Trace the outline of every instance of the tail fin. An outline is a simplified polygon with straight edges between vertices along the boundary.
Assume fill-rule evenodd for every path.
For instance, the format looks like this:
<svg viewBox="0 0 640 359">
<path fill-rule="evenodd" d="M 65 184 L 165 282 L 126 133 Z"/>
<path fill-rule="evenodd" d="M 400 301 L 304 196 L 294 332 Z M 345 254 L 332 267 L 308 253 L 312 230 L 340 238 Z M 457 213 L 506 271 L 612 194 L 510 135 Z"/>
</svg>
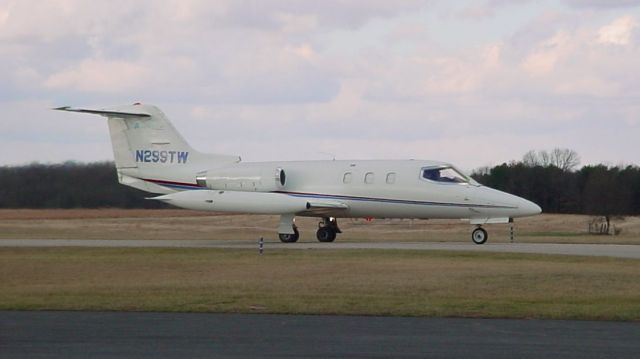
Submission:
<svg viewBox="0 0 640 359">
<path fill-rule="evenodd" d="M 197 188 L 196 177 L 197 172 L 222 165 L 241 161 L 238 156 L 210 154 L 203 154 L 194 150 L 176 130 L 161 110 L 154 106 L 148 105 L 135 104 L 105 109 L 87 109 L 67 107 L 54 108 L 57 110 L 95 114 L 107 117 L 116 166 L 120 183 L 153 193 L 170 193 L 180 189 Z"/>
</svg>

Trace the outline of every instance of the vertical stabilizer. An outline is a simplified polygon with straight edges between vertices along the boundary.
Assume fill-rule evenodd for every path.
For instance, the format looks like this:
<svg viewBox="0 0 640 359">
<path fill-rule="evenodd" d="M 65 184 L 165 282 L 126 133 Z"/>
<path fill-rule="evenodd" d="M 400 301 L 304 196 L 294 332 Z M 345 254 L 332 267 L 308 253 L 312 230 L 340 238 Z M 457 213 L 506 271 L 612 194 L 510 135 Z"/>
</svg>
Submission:
<svg viewBox="0 0 640 359">
<path fill-rule="evenodd" d="M 199 172 L 210 168 L 241 161 L 238 156 L 211 154 L 203 154 L 193 149 L 173 126 L 160 109 L 151 105 L 134 104 L 106 109 L 87 109 L 67 107 L 55 108 L 59 110 L 95 114 L 107 117 L 115 161 L 120 183 L 150 192 L 157 193 L 168 193 L 187 188 L 191 186 L 196 187 L 195 176 Z"/>
</svg>

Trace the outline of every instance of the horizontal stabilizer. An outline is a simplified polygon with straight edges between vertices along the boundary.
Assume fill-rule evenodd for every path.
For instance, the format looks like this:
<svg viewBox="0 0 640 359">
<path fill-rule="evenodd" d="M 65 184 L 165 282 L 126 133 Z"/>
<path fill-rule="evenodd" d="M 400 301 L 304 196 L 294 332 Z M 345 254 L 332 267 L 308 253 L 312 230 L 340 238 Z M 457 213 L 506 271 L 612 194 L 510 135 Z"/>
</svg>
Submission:
<svg viewBox="0 0 640 359">
<path fill-rule="evenodd" d="M 67 111 L 72 112 L 77 112 L 84 113 L 95 114 L 107 117 L 122 117 L 120 118 L 129 117 L 151 117 L 151 114 L 144 112 L 131 112 L 115 111 L 107 110 L 93 109 L 73 108 L 69 106 L 64 106 L 62 107 L 54 108 L 53 110 Z"/>
</svg>

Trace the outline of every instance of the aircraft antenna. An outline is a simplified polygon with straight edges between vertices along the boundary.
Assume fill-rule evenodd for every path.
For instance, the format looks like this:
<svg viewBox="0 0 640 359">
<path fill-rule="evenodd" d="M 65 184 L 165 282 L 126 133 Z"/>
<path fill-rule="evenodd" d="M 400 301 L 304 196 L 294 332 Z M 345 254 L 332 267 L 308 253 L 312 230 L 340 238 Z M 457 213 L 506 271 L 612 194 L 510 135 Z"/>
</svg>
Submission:
<svg viewBox="0 0 640 359">
<path fill-rule="evenodd" d="M 326 152 L 317 152 L 320 154 L 327 155 L 333 158 L 332 159 L 334 162 L 336 159 L 336 155 L 332 153 Z"/>
</svg>

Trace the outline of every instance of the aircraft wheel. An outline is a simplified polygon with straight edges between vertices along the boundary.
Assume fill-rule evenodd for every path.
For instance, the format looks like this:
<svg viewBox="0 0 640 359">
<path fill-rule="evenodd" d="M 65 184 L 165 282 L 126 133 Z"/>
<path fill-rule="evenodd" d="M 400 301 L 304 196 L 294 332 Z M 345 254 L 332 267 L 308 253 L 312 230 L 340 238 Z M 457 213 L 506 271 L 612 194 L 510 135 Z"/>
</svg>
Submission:
<svg viewBox="0 0 640 359">
<path fill-rule="evenodd" d="M 323 242 L 332 242 L 335 240 L 336 236 L 336 232 L 330 227 L 322 227 L 317 230 L 317 237 L 318 241 Z"/>
<path fill-rule="evenodd" d="M 279 234 L 279 239 L 284 243 L 294 243 L 298 241 L 299 237 L 299 232 L 295 226 L 293 229 L 294 230 L 294 234 L 290 234 L 282 233 Z"/>
<path fill-rule="evenodd" d="M 488 237 L 487 231 L 480 227 L 477 227 L 472 233 L 472 241 L 476 244 L 481 245 L 479 244 L 483 244 L 487 241 Z"/>
</svg>

